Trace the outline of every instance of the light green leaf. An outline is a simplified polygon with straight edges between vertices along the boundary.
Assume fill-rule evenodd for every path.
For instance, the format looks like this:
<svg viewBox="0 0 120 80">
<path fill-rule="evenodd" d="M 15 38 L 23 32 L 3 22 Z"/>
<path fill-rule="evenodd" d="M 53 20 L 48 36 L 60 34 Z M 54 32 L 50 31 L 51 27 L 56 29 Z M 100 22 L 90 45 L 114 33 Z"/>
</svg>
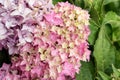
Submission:
<svg viewBox="0 0 120 80">
<path fill-rule="evenodd" d="M 104 0 L 103 5 L 106 5 L 110 3 L 120 1 L 118 0 Z"/>
<path fill-rule="evenodd" d="M 113 42 L 120 41 L 120 15 L 119 17 L 116 13 L 112 12 L 108 12 L 105 17 L 104 22 L 103 20 L 103 25 L 108 24 L 110 24 L 112 27 L 112 34 L 113 32 L 112 37 Z"/>
<path fill-rule="evenodd" d="M 110 80 L 110 77 L 108 75 L 101 71 L 98 72 L 102 79 L 103 80 Z"/>
<path fill-rule="evenodd" d="M 112 21 L 110 24 L 112 25 L 113 35 L 112 34 L 112 39 L 114 42 L 119 41 L 120 41 L 120 21 Z"/>
<path fill-rule="evenodd" d="M 102 18 L 104 17 L 103 12 L 104 14 L 103 4 L 103 0 L 95 0 L 97 1 L 93 1 L 92 6 L 90 10 L 90 14 L 92 18 L 97 24 L 101 24 Z"/>
<path fill-rule="evenodd" d="M 114 77 L 118 78 L 119 76 L 120 78 L 120 72 L 113 66 L 115 65 L 112 65 L 113 73 Z"/>
<path fill-rule="evenodd" d="M 120 20 L 120 16 L 119 16 L 114 12 L 111 11 L 109 12 L 105 15 L 104 21 L 103 19 L 103 24 L 107 24 L 115 21 L 119 21 Z"/>
<path fill-rule="evenodd" d="M 111 68 L 111 64 L 114 64 L 115 62 L 115 53 L 116 51 L 113 45 L 112 46 L 112 42 L 111 42 L 109 37 L 107 33 L 106 26 L 102 26 L 100 29 L 100 31 L 97 39 L 94 47 L 94 51 L 93 54 L 95 58 L 96 62 L 97 70 L 105 72 L 104 71 Z"/>
</svg>

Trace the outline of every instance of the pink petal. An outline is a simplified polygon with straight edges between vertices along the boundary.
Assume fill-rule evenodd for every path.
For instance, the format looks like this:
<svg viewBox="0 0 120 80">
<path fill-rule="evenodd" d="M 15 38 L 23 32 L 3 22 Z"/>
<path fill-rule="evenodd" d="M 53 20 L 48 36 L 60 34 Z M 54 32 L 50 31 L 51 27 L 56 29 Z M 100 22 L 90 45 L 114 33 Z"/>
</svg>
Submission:
<svg viewBox="0 0 120 80">
<path fill-rule="evenodd" d="M 66 80 L 64 75 L 59 74 L 59 77 L 58 75 L 57 80 Z"/>
<path fill-rule="evenodd" d="M 61 14 L 57 14 L 53 12 L 52 12 L 49 14 L 44 15 L 44 16 L 46 20 L 46 22 L 47 20 L 49 24 L 54 25 L 63 25 L 63 20 L 61 18 Z"/>
<path fill-rule="evenodd" d="M 76 70 L 74 69 L 74 65 L 70 63 L 66 62 L 65 62 L 63 66 L 63 70 L 62 73 L 67 76 L 72 76 L 70 77 L 74 78 Z"/>
<path fill-rule="evenodd" d="M 52 56 L 57 56 L 59 53 L 59 51 L 57 50 L 52 50 L 51 53 Z"/>
</svg>

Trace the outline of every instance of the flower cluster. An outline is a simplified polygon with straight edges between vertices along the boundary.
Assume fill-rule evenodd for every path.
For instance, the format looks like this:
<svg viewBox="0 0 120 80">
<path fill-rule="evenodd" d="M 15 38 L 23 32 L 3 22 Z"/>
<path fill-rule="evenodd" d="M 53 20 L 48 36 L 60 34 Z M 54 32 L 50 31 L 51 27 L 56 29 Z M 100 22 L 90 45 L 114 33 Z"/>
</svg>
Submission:
<svg viewBox="0 0 120 80">
<path fill-rule="evenodd" d="M 88 25 L 89 25 L 89 16 L 88 12 L 67 2 L 61 2 L 53 6 L 51 0 L 2 0 L 4 1 L 0 1 L 1 4 L 0 9 L 3 10 L 0 14 L 0 45 L 0 49 L 5 48 L 9 51 L 9 53 L 11 56 L 11 65 L 9 65 L 4 63 L 3 65 L 0 69 L 0 80 L 7 80 L 8 78 L 11 80 L 75 80 L 75 74 L 79 72 L 80 65 L 81 67 L 80 61 L 89 61 L 90 53 L 88 49 L 88 44 L 87 40 L 90 33 Z"/>
<path fill-rule="evenodd" d="M 51 0 L 43 0 L 45 1 L 41 0 L 0 0 L 0 49 L 5 48 L 6 48 L 10 51 L 9 52 L 10 55 L 15 53 L 19 53 L 19 48 L 27 43 L 31 43 L 33 40 L 33 31 L 36 25 L 44 26 L 42 25 L 44 25 L 42 21 L 43 17 L 44 14 L 50 11 L 52 7 L 53 7 L 52 2 Z"/>
</svg>

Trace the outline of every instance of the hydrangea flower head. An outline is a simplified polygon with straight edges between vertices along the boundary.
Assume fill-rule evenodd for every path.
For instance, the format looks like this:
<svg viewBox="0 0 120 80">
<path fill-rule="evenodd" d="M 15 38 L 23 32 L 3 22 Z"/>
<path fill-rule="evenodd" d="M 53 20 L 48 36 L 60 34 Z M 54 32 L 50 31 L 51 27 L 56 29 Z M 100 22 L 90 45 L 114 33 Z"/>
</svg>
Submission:
<svg viewBox="0 0 120 80">
<path fill-rule="evenodd" d="M 80 8 L 70 4 L 67 1 L 66 3 L 62 2 L 60 3 L 58 3 L 51 12 L 44 15 L 45 21 L 45 23 L 48 25 L 44 28 L 43 29 L 40 25 L 39 27 L 41 27 L 36 30 L 37 31 L 36 36 L 38 38 L 42 41 L 42 45 L 40 44 L 38 48 L 39 48 L 39 51 L 41 60 L 47 63 L 48 63 L 49 69 L 48 73 L 48 77 L 53 80 L 56 80 L 60 78 L 67 80 L 66 76 L 67 77 L 68 76 L 72 79 L 76 78 L 75 77 L 75 74 L 79 72 L 80 64 L 79 62 L 82 60 L 83 61 L 89 61 L 90 57 L 90 52 L 88 49 L 88 44 L 87 42 L 88 36 L 90 33 L 88 25 L 89 25 L 89 15 L 87 11 L 83 10 Z"/>
<path fill-rule="evenodd" d="M 12 10 L 12 13 L 10 13 L 6 16 L 3 15 L 0 20 L 1 20 L 0 26 L 1 25 L 2 30 L 0 34 L 0 41 L 1 39 L 0 46 L 1 46 L 8 49 L 11 56 L 11 65 L 4 64 L 0 70 L 1 74 L 0 73 L 0 78 L 3 79 L 3 76 L 6 80 L 8 78 L 11 80 L 64 80 L 75 80 L 75 74 L 79 72 L 80 65 L 81 67 L 80 61 L 89 61 L 90 57 L 90 52 L 88 49 L 88 44 L 87 40 L 90 33 L 88 25 L 89 25 L 89 16 L 88 12 L 67 2 L 61 2 L 57 4 L 53 7 L 51 0 L 18 0 L 17 4 L 15 4 L 10 0 L 9 3 Z M 9 10 L 9 6 L 6 6 L 7 2 L 6 3 L 1 1 L 0 3 L 4 5 L 2 8 L 4 10 Z M 4 71 L 1 71 L 1 69 L 4 69 L 4 65 L 7 65 Z M 15 21 L 16 17 L 20 17 L 18 21 L 16 19 Z M 12 8 L 11 4 L 12 5 L 16 6 Z M 4 37 L 2 36 L 6 34 L 8 34 Z"/>
</svg>

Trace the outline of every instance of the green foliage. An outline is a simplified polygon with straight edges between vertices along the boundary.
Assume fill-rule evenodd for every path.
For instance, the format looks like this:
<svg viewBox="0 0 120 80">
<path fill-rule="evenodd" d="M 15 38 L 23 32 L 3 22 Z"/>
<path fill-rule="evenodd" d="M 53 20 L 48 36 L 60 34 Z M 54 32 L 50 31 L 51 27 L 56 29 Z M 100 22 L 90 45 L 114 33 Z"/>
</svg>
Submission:
<svg viewBox="0 0 120 80">
<path fill-rule="evenodd" d="M 98 72 L 102 79 L 103 80 L 110 80 L 111 79 L 110 76 L 109 76 L 103 72 L 101 71 Z"/>
<path fill-rule="evenodd" d="M 110 68 L 110 65 L 115 63 L 115 50 L 109 38 L 107 33 L 106 26 L 102 26 L 100 29 L 100 31 L 97 39 L 94 46 L 94 53 L 93 51 L 94 58 L 95 56 L 97 70 L 105 71 L 106 70 Z"/>
<path fill-rule="evenodd" d="M 53 4 L 57 4 L 59 2 L 65 2 L 67 0 L 52 0 L 53 2 Z"/>
<path fill-rule="evenodd" d="M 95 21 L 91 19 L 90 22 L 90 27 L 89 25 L 91 33 L 89 36 L 89 40 L 88 38 L 90 45 L 94 45 L 97 38 L 98 33 L 99 29 L 99 25 L 96 24 Z"/>
<path fill-rule="evenodd" d="M 112 66 L 113 72 L 111 76 L 112 78 L 112 80 L 120 80 L 120 70 L 115 68 L 112 64 Z"/>
<path fill-rule="evenodd" d="M 95 73 L 93 72 L 95 72 L 93 63 L 92 62 L 92 61 L 88 62 L 82 62 L 81 61 L 82 65 L 80 69 L 80 73 L 76 75 L 76 79 L 79 80 L 93 80 L 94 76 Z"/>
<path fill-rule="evenodd" d="M 116 69 L 113 64 L 112 67 L 113 73 L 109 76 L 103 72 L 101 71 L 98 72 L 102 79 L 103 80 L 120 80 L 120 69 Z M 98 80 L 99 80 L 99 79 L 98 78 Z"/>
<path fill-rule="evenodd" d="M 74 4 L 77 6 L 84 7 L 84 0 L 75 0 Z"/>
</svg>

